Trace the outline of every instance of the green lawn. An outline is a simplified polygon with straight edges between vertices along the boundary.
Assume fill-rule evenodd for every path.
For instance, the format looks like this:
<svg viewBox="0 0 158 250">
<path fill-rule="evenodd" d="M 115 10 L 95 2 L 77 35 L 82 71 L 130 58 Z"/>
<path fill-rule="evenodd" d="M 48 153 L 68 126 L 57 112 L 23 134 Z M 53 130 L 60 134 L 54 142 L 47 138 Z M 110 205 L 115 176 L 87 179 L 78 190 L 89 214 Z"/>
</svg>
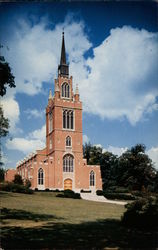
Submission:
<svg viewBox="0 0 158 250">
<path fill-rule="evenodd" d="M 1 240 L 3 249 L 75 249 L 101 249 L 112 248 L 121 249 L 128 248 L 132 249 L 141 248 L 145 249 L 146 248 L 152 249 L 156 248 L 156 233 L 152 232 L 145 232 L 130 230 L 121 226 L 120 219 L 125 210 L 124 206 L 105 203 L 94 202 L 82 200 L 78 200 L 59 198 L 55 197 L 55 193 L 43 192 L 38 192 L 32 195 L 29 195 L 13 193 L 1 192 L 1 206 L 2 210 L 1 215 Z"/>
</svg>

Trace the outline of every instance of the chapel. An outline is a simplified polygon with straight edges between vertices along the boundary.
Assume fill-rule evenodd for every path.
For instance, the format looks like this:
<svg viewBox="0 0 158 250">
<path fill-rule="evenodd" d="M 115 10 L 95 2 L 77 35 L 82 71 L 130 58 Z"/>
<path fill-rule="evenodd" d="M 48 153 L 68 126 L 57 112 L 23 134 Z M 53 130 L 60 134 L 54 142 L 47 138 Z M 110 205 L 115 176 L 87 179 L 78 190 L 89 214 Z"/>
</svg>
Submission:
<svg viewBox="0 0 158 250">
<path fill-rule="evenodd" d="M 83 158 L 82 123 L 82 103 L 80 99 L 79 90 L 77 85 L 74 93 L 73 88 L 73 80 L 72 76 L 69 76 L 69 66 L 66 60 L 66 56 L 64 36 L 64 31 L 62 34 L 62 41 L 60 63 L 58 66 L 58 76 L 54 83 L 54 92 L 53 96 L 50 89 L 48 101 L 45 114 L 46 116 L 46 146 L 43 150 L 38 150 L 26 157 L 21 161 L 17 163 L 16 170 L 8 170 L 5 177 L 6 180 L 11 180 L 16 173 L 20 174 L 24 181 L 28 178 L 31 182 L 31 188 L 41 190 L 55 190 L 57 189 L 62 190 L 69 189 L 79 193 L 82 190 L 90 190 L 94 192 L 99 189 L 102 189 L 102 182 L 100 166 L 98 165 L 87 165 L 87 160 Z"/>
</svg>

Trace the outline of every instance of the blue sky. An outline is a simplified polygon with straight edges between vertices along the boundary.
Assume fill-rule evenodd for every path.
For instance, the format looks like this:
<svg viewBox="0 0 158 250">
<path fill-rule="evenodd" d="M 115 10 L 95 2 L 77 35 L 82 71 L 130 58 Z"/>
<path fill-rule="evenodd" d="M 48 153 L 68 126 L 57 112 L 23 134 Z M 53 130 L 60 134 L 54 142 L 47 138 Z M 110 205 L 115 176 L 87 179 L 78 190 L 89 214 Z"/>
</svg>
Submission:
<svg viewBox="0 0 158 250">
<path fill-rule="evenodd" d="M 144 143 L 150 156 L 158 168 L 158 135 L 157 131 L 158 123 L 158 63 L 157 59 L 158 49 L 157 2 L 108 2 L 94 2 L 26 3 L 0 3 L 0 26 L 1 42 L 4 46 L 2 53 L 10 64 L 15 77 L 16 89 L 7 89 L 7 95 L 2 100 L 5 115 L 10 119 L 10 135 L 2 141 L 3 158 L 6 167 L 15 167 L 17 162 L 36 149 L 44 147 L 45 143 L 45 108 L 47 104 L 49 89 L 54 90 L 54 80 L 57 76 L 57 67 L 59 63 L 61 46 L 61 35 L 64 27 L 67 57 L 70 67 L 70 75 L 73 75 L 73 89 L 78 83 L 81 99 L 83 103 L 83 136 L 84 142 L 90 142 L 96 145 L 101 145 L 104 149 L 119 155 L 125 150 L 138 143 Z"/>
</svg>

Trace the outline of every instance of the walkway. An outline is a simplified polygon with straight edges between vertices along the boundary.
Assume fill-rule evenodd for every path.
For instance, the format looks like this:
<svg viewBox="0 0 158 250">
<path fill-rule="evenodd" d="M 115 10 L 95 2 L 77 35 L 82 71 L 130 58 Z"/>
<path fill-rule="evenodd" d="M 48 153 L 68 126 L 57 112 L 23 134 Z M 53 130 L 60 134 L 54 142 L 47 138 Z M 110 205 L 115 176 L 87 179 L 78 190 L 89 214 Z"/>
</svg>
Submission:
<svg viewBox="0 0 158 250">
<path fill-rule="evenodd" d="M 102 202 L 116 204 L 121 205 L 125 205 L 129 202 L 120 201 L 110 200 L 107 199 L 103 196 L 99 196 L 95 194 L 89 193 L 80 193 L 82 199 L 91 201 Z"/>
</svg>

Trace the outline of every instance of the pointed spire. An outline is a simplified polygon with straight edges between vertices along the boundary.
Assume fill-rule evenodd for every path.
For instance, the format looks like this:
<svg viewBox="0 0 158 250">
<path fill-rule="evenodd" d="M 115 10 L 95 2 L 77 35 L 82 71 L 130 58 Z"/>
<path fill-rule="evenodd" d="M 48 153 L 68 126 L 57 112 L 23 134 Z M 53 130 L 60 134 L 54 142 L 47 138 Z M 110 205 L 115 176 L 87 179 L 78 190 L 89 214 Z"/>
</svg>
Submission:
<svg viewBox="0 0 158 250">
<path fill-rule="evenodd" d="M 49 93 L 49 97 L 48 100 L 53 99 L 52 95 L 52 91 L 50 89 Z"/>
<path fill-rule="evenodd" d="M 66 57 L 65 46 L 64 35 L 64 31 L 62 34 L 62 43 L 61 54 L 60 65 L 66 64 Z"/>
<path fill-rule="evenodd" d="M 64 35 L 64 31 L 62 34 L 62 41 L 61 54 L 60 65 L 58 67 L 58 75 L 66 77 L 69 75 L 69 67 L 67 63 L 66 62 L 66 57 L 65 44 Z"/>
</svg>

